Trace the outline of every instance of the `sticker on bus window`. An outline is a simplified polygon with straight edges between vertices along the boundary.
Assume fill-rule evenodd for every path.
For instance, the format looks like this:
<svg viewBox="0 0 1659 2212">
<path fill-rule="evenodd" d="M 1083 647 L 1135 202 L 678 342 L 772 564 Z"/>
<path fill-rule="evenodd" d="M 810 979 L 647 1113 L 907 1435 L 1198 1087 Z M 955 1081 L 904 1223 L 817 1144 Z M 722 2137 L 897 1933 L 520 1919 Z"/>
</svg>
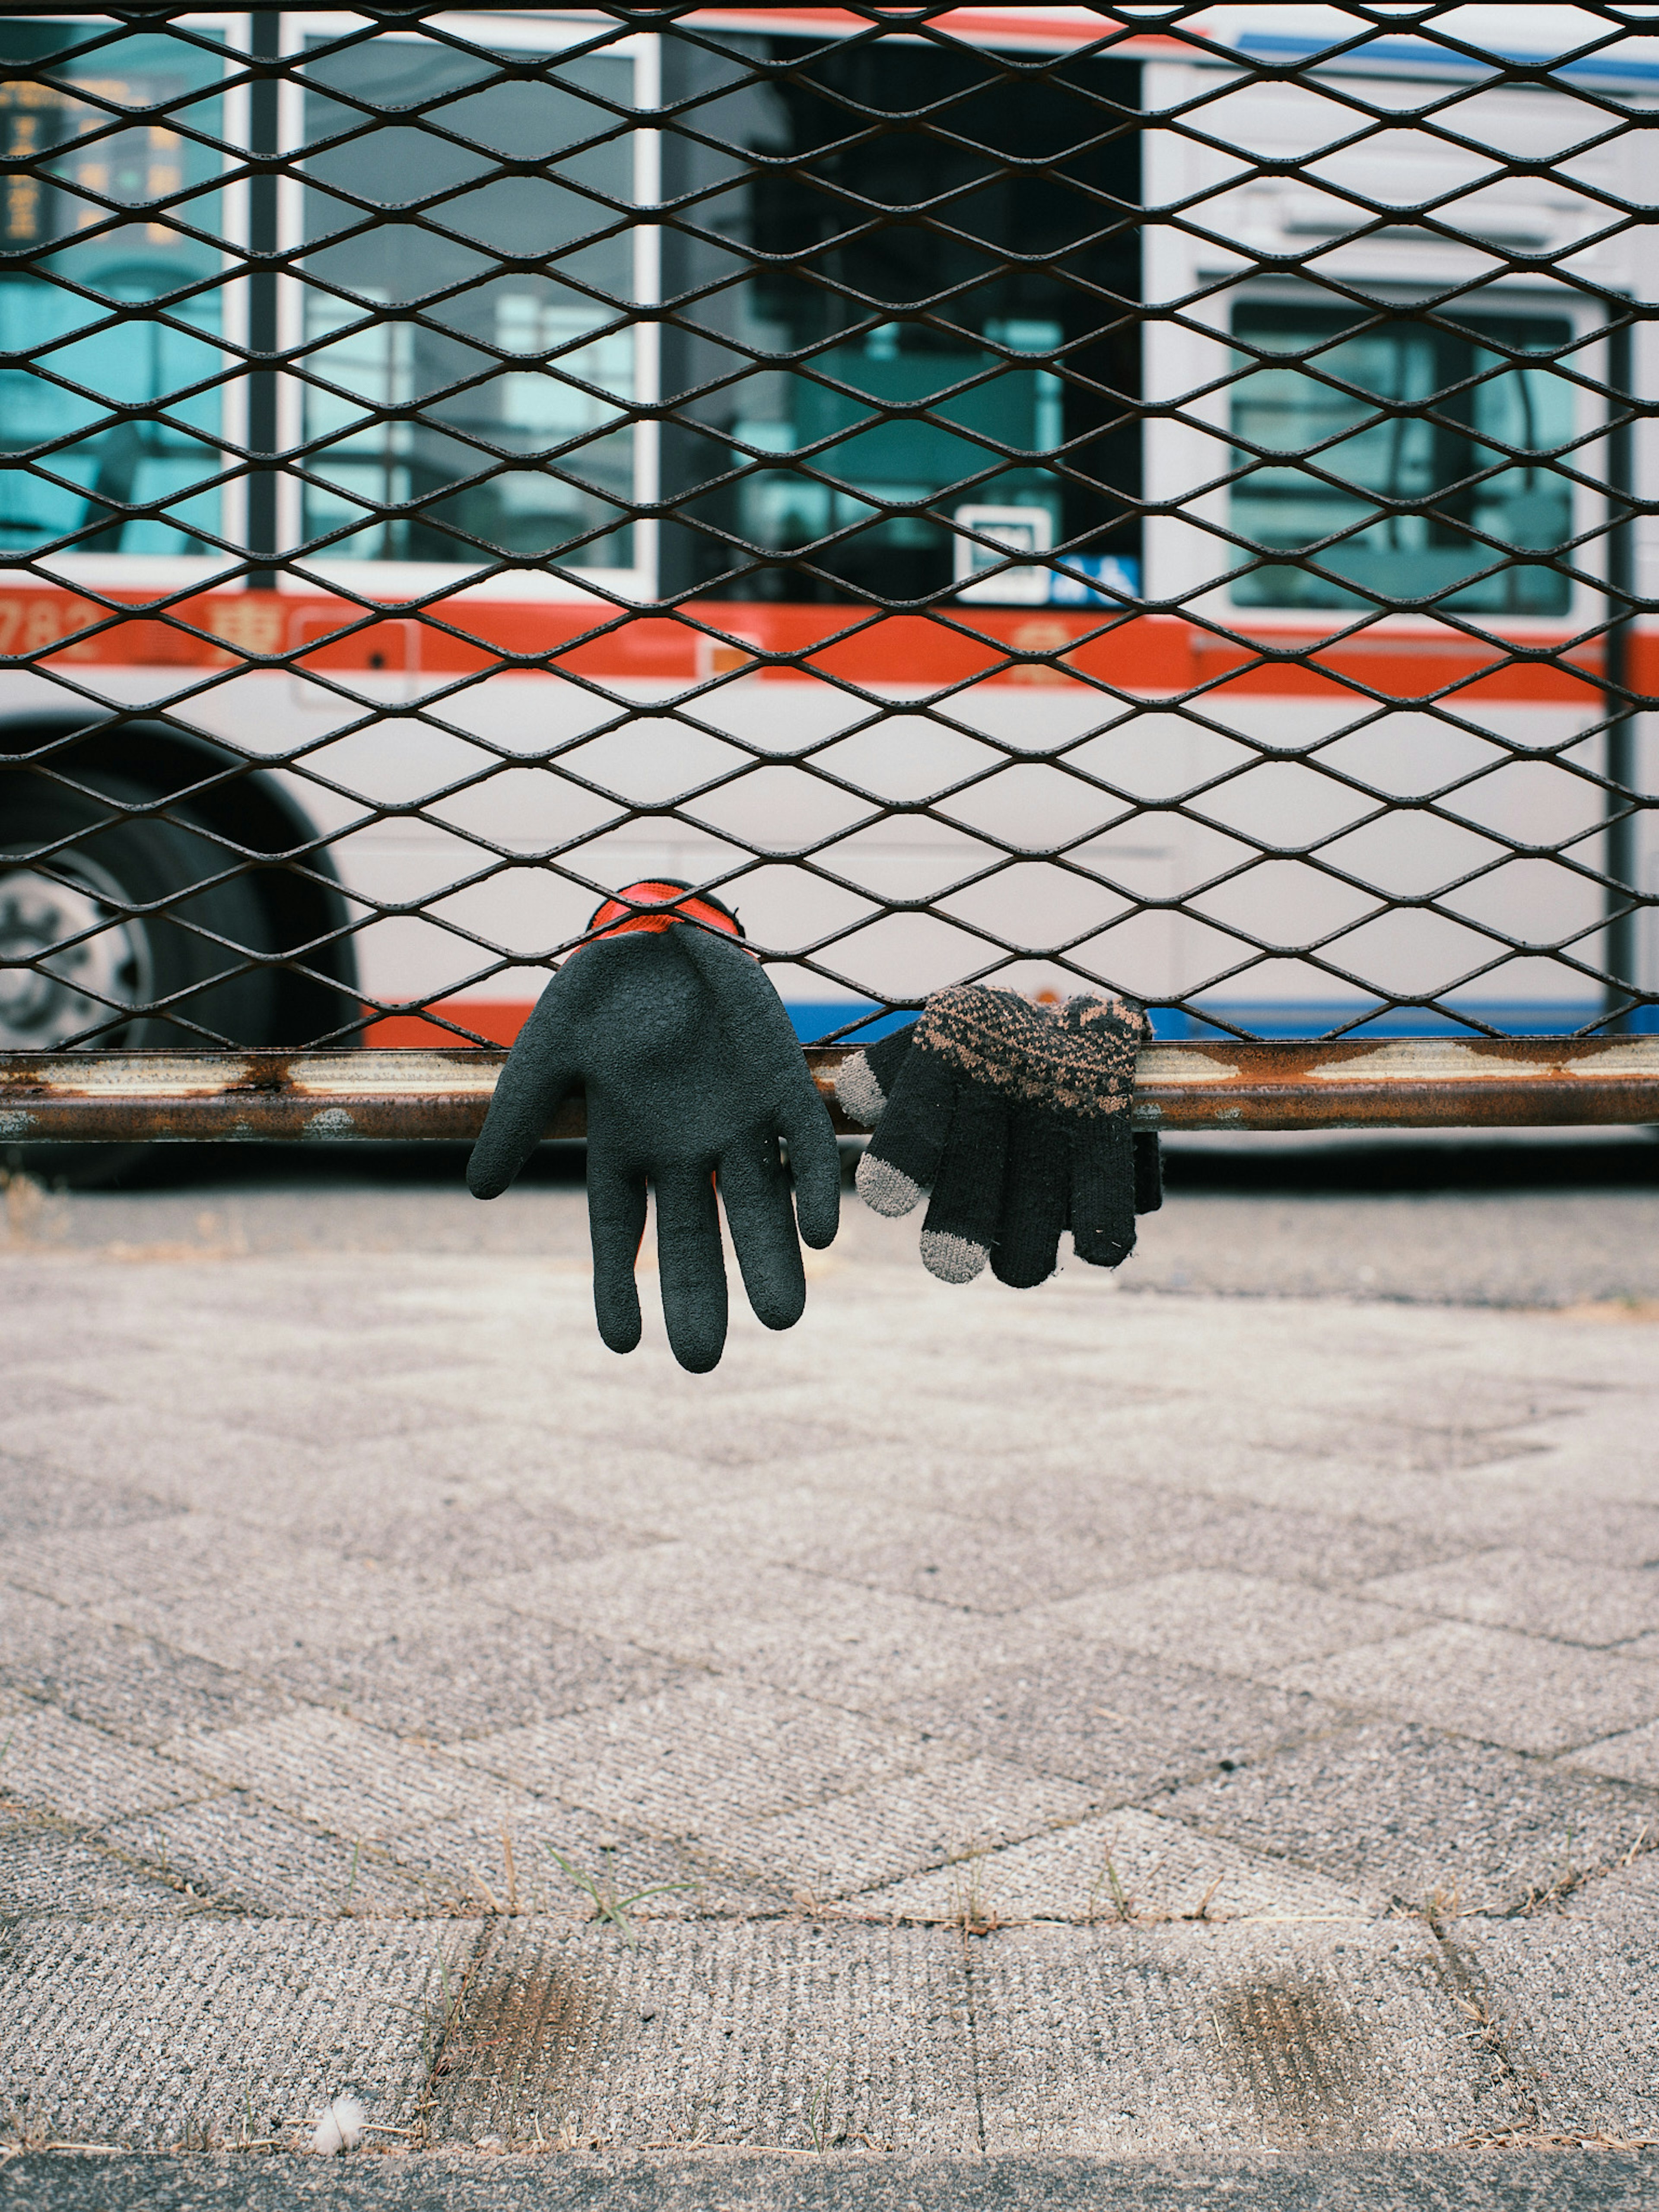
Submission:
<svg viewBox="0 0 1659 2212">
<path fill-rule="evenodd" d="M 958 533 L 954 538 L 955 569 L 959 599 L 989 604 L 1030 605 L 1047 604 L 1050 578 L 1046 569 L 1035 567 L 1005 568 L 1000 565 L 1011 554 L 1048 553 L 1053 544 L 1054 519 L 1048 507 L 965 505 L 955 508 L 952 518 Z M 980 581 L 970 580 L 982 571 L 991 571 Z"/>
</svg>

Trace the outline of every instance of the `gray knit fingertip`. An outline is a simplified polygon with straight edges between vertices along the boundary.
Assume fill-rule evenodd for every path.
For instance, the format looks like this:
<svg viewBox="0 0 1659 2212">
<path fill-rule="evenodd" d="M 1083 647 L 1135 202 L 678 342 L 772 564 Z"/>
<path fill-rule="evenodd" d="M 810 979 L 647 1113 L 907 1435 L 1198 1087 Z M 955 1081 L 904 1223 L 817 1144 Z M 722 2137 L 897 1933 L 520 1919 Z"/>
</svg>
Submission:
<svg viewBox="0 0 1659 2212">
<path fill-rule="evenodd" d="M 890 1163 L 866 1152 L 856 1167 L 855 1185 L 865 1203 L 879 1214 L 896 1218 L 910 1212 L 925 1194 L 920 1186 Z"/>
<path fill-rule="evenodd" d="M 920 1238 L 921 1255 L 925 1267 L 938 1279 L 950 1284 L 966 1284 L 982 1273 L 989 1256 L 988 1248 L 964 1237 L 945 1232 L 924 1229 Z"/>
<path fill-rule="evenodd" d="M 842 1063 L 835 1079 L 836 1100 L 848 1118 L 864 1127 L 872 1128 L 879 1122 L 888 1101 L 866 1054 L 860 1051 Z"/>
</svg>

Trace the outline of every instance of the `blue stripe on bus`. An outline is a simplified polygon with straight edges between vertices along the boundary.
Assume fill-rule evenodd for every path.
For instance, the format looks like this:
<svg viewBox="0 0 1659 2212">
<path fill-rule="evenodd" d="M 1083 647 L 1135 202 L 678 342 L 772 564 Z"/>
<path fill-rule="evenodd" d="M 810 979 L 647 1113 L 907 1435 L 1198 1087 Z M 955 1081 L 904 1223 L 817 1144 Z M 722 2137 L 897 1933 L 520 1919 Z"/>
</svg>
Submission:
<svg viewBox="0 0 1659 2212">
<path fill-rule="evenodd" d="M 1239 54 L 1304 61 L 1328 68 L 1374 69 L 1380 62 L 1407 71 L 1427 70 L 1439 75 L 1478 77 L 1503 64 L 1541 70 L 1563 79 L 1640 82 L 1659 76 L 1659 64 L 1619 57 L 1611 50 L 1568 59 L 1544 52 L 1488 47 L 1463 55 L 1425 40 L 1389 39 L 1351 47 L 1346 40 L 1322 41 L 1303 35 L 1252 31 L 1245 31 L 1235 43 Z"/>
<path fill-rule="evenodd" d="M 1182 1010 L 1154 1009 L 1152 1018 L 1155 1037 L 1170 1042 L 1221 1038 L 1233 1033 L 1224 1024 L 1255 1036 L 1285 1039 L 1315 1037 L 1337 1030 L 1363 1016 L 1363 1006 L 1352 1002 L 1217 1004 L 1211 1021 Z M 1585 1030 L 1596 1022 L 1601 1010 L 1599 1002 L 1473 1002 L 1464 1009 L 1471 1021 L 1510 1036 L 1559 1036 Z M 818 1042 L 859 1024 L 844 1041 L 850 1044 L 867 1043 L 915 1020 L 915 1012 L 882 1012 L 870 1001 L 787 1002 L 786 1010 L 803 1042 Z M 1477 1037 L 1483 1031 L 1427 1010 L 1396 1009 L 1361 1022 L 1347 1033 L 1362 1039 L 1425 1036 Z M 1622 1024 L 1628 1033 L 1659 1034 L 1659 1006 L 1636 1007 Z"/>
</svg>

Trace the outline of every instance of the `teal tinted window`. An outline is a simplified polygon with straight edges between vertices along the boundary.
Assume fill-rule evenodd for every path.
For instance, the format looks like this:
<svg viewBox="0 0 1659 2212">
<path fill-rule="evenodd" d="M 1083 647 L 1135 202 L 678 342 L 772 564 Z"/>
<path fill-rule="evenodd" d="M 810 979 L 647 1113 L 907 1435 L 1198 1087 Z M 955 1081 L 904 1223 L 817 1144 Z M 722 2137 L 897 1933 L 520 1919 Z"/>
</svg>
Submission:
<svg viewBox="0 0 1659 2212">
<path fill-rule="evenodd" d="M 636 338 L 632 329 L 611 330 L 633 301 L 633 240 L 617 213 L 632 201 L 633 140 L 612 111 L 633 100 L 633 63 L 612 54 L 551 60 L 536 78 L 491 83 L 492 65 L 434 42 L 385 37 L 307 62 L 306 237 L 307 441 L 325 441 L 309 462 L 303 535 L 327 556 L 487 565 L 515 556 L 583 568 L 631 565 L 635 534 L 620 513 L 634 495 L 635 436 L 625 413 L 635 394 Z M 498 175 L 500 156 L 546 165 L 533 175 Z M 502 273 L 494 254 L 533 259 L 534 267 Z M 433 129 L 421 127 L 419 104 L 456 93 L 433 111 Z M 405 512 L 371 520 L 367 510 L 389 505 Z M 416 218 L 412 203 L 447 193 Z M 419 417 L 378 414 L 416 404 Z M 364 229 L 366 213 L 393 219 Z M 408 106 L 408 123 L 381 116 Z"/>
<path fill-rule="evenodd" d="M 1381 324 L 1342 311 L 1243 302 L 1235 312 L 1233 334 L 1262 354 L 1305 355 L 1305 365 L 1267 362 L 1247 372 L 1232 388 L 1232 428 L 1241 444 L 1236 460 L 1266 455 L 1231 491 L 1231 528 L 1263 550 L 1311 550 L 1307 567 L 1269 565 L 1233 578 L 1231 594 L 1239 605 L 1346 609 L 1395 599 L 1426 599 L 1456 611 L 1547 615 L 1567 611 L 1570 580 L 1546 566 L 1512 562 L 1512 553 L 1558 548 L 1571 537 L 1571 486 L 1547 464 L 1573 439 L 1572 386 L 1550 366 L 1515 367 L 1515 353 L 1547 354 L 1571 343 L 1571 326 L 1563 317 L 1459 315 L 1455 330 L 1405 318 Z M 1411 503 L 1412 513 L 1388 512 L 1384 501 Z"/>
<path fill-rule="evenodd" d="M 672 579 L 741 597 L 923 599 L 951 588 L 966 530 L 992 535 L 1009 521 L 1034 550 L 1073 552 L 1072 575 L 1030 569 L 1014 586 L 972 586 L 989 599 L 1088 601 L 1084 564 L 1109 565 L 1133 591 L 1138 569 L 1139 433 L 1133 417 L 1139 374 L 1139 74 L 1133 64 L 1088 57 L 1011 80 L 995 58 L 957 44 L 720 36 L 742 61 L 700 58 L 687 84 L 761 63 L 770 74 L 704 102 L 701 144 L 669 144 L 668 189 L 697 194 L 697 221 L 664 233 L 665 294 L 696 303 L 664 331 L 665 391 L 680 402 L 664 429 L 665 477 L 671 488 L 711 483 L 663 532 Z"/>
<path fill-rule="evenodd" d="M 0 471 L 0 544 L 5 550 L 142 554 L 204 553 L 220 526 L 219 468 L 221 285 L 219 154 L 192 134 L 216 139 L 222 131 L 221 63 L 202 46 L 217 34 L 193 31 L 190 41 L 149 32 L 108 41 L 108 24 L 0 20 L 0 61 L 44 66 L 46 81 L 0 80 L 0 143 L 13 160 L 56 149 L 44 175 L 14 173 L 0 180 L 0 240 L 9 252 L 28 252 L 33 266 L 0 272 L 0 350 L 27 363 L 0 370 L 0 449 L 12 465 Z M 124 309 L 166 301 L 167 320 L 127 319 Z M 153 514 L 124 519 L 111 504 L 152 506 Z M 128 113 L 160 107 L 164 114 L 130 123 Z"/>
</svg>

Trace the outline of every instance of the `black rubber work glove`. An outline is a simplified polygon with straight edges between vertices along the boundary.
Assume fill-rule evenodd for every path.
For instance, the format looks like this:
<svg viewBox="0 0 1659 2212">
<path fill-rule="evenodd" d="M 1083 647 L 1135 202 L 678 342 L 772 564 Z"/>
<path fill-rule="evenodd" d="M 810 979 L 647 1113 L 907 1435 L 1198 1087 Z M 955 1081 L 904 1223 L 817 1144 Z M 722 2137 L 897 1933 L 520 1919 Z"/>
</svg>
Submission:
<svg viewBox="0 0 1659 2212">
<path fill-rule="evenodd" d="M 751 956 L 701 927 L 653 918 L 587 945 L 568 958 L 545 989 L 504 1066 L 468 1167 L 468 1188 L 480 1199 L 498 1196 L 526 1164 L 568 1093 L 585 1086 L 587 1119 L 587 1183 L 597 1322 L 605 1344 L 622 1354 L 637 1346 L 642 1327 L 634 1269 L 646 1222 L 647 1182 L 654 1191 L 663 1311 L 674 1357 L 693 1373 L 710 1370 L 721 1357 L 727 1326 L 727 1292 L 715 1196 L 716 1178 L 751 1307 L 763 1325 L 791 1328 L 804 1311 L 806 1288 L 789 1187 L 793 1179 L 800 1236 L 815 1249 L 830 1244 L 838 1227 L 840 1166 L 833 1127 L 775 989 Z M 789 1144 L 789 1170 L 780 1160 L 779 1137 Z"/>
<path fill-rule="evenodd" d="M 1157 1210 L 1163 1200 L 1158 1136 L 1132 1134 L 1129 1118 L 1136 1052 L 1150 1032 L 1144 1012 L 1127 999 L 1078 999 L 1052 1008 L 984 986 L 958 986 L 934 996 L 918 1022 L 849 1057 L 837 1073 L 837 1098 L 849 1117 L 877 1130 L 857 1173 L 859 1191 L 876 1212 L 902 1215 L 932 1191 L 921 1241 L 923 1262 L 944 1281 L 967 1282 L 989 1261 L 997 1277 L 1013 1286 L 1032 1286 L 1055 1272 L 1060 1235 L 1069 1226 L 1079 1256 L 1092 1264 L 1115 1267 L 1134 1249 L 1136 1214 Z"/>
</svg>

